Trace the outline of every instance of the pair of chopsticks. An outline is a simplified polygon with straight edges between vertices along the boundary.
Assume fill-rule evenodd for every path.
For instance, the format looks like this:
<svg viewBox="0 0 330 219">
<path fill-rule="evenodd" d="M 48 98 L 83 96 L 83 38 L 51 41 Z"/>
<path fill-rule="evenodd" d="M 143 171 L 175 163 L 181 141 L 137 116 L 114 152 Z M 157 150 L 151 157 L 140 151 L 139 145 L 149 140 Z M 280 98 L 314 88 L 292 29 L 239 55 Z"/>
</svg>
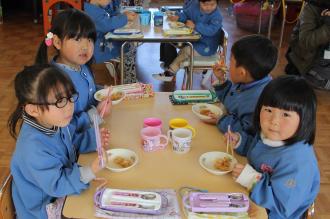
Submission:
<svg viewBox="0 0 330 219">
<path fill-rule="evenodd" d="M 101 142 L 101 138 L 100 134 L 98 121 L 97 116 L 98 115 L 93 115 L 93 119 L 95 135 L 96 139 L 96 148 L 98 156 L 99 162 L 99 166 L 103 168 L 105 167 L 105 162 L 103 158 L 103 152 Z M 107 161 L 107 155 L 106 157 L 106 163 Z"/>
<path fill-rule="evenodd" d="M 226 152 L 229 154 L 229 148 L 231 153 L 231 154 L 234 159 L 234 156 L 233 145 L 232 145 L 230 133 L 231 133 L 231 129 L 230 125 L 228 125 L 227 136 Z"/>
<path fill-rule="evenodd" d="M 104 116 L 105 112 L 108 105 L 111 100 L 111 98 L 112 86 L 110 86 L 108 90 L 107 97 L 106 96 L 107 100 L 101 111 L 100 116 L 102 119 Z"/>
</svg>

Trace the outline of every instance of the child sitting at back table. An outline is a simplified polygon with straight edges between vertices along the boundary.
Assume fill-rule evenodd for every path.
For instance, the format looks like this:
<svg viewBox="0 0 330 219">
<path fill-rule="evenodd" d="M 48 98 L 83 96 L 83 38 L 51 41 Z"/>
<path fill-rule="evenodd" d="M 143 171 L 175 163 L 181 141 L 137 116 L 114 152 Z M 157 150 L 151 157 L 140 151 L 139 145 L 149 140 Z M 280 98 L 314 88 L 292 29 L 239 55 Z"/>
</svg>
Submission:
<svg viewBox="0 0 330 219">
<path fill-rule="evenodd" d="M 95 44 L 94 55 L 96 63 L 103 63 L 119 57 L 121 48 L 122 42 L 116 41 L 105 40 L 104 36 L 109 32 L 111 32 L 116 29 L 121 28 L 128 24 L 128 22 L 137 19 L 137 14 L 133 12 L 129 11 L 125 11 L 122 13 L 120 13 L 120 2 L 109 0 L 92 0 L 84 3 L 84 8 L 85 12 L 89 15 L 95 24 L 97 33 L 97 38 Z M 133 83 L 137 81 L 136 76 L 135 63 L 136 49 L 133 44 L 128 44 L 129 48 L 125 57 L 124 71 L 125 75 L 124 79 L 124 83 Z"/>
<path fill-rule="evenodd" d="M 8 120 L 9 131 L 13 137 L 17 138 L 16 147 L 11 160 L 11 174 L 13 175 L 12 192 L 17 218 L 33 218 L 37 219 L 54 218 L 60 218 L 65 195 L 78 194 L 89 187 L 89 182 L 95 178 L 95 174 L 101 169 L 98 158 L 93 161 L 90 166 L 80 166 L 77 162 L 77 154 L 90 152 L 96 150 L 94 127 L 90 128 L 82 133 L 78 133 L 75 126 L 70 123 L 74 110 L 74 104 L 79 97 L 70 78 L 58 68 L 47 66 L 36 66 L 26 67 L 22 72 L 18 73 L 15 79 L 15 91 L 18 102 L 17 107 Z M 102 146 L 108 145 L 108 135 L 101 129 L 101 136 Z M 17 127 L 20 131 L 17 137 Z"/>
<path fill-rule="evenodd" d="M 37 64 L 44 64 L 48 63 L 47 48 L 53 45 L 57 51 L 58 54 L 52 59 L 51 64 L 57 67 L 66 73 L 71 78 L 76 90 L 79 94 L 79 98 L 75 105 L 74 120 L 71 121 L 77 123 L 78 130 L 82 130 L 89 128 L 93 114 L 99 117 L 105 104 L 107 107 L 105 115 L 109 114 L 110 111 L 111 101 L 105 100 L 99 103 L 94 98 L 94 93 L 96 92 L 97 88 L 90 66 L 93 60 L 94 43 L 96 39 L 96 32 L 94 23 L 84 12 L 74 9 L 68 9 L 57 14 L 52 20 L 51 28 L 47 36 L 46 40 L 42 41 L 37 54 L 36 61 Z"/>
<path fill-rule="evenodd" d="M 164 63 L 160 64 L 164 66 L 161 67 L 165 68 L 168 68 L 169 66 L 174 60 L 177 56 L 177 48 L 171 43 L 161 43 L 160 46 L 160 61 Z M 182 8 L 184 10 L 185 10 L 191 6 L 194 1 L 198 2 L 198 0 L 184 0 L 184 2 Z"/>
<path fill-rule="evenodd" d="M 230 132 L 225 134 L 232 140 L 232 145 L 236 145 L 235 152 L 247 157 L 248 162 L 245 166 L 241 164 L 236 164 L 232 173 L 235 180 L 250 191 L 250 198 L 257 204 L 267 209 L 268 218 L 273 219 L 285 218 L 296 219 L 301 219 L 304 213 L 314 201 L 320 188 L 320 176 L 317 161 L 312 144 L 313 144 L 315 136 L 316 120 L 316 97 L 314 92 L 308 85 L 304 79 L 293 76 L 282 76 L 270 82 L 263 91 L 259 99 L 254 116 L 254 127 L 257 134 L 254 136 Z"/>
<path fill-rule="evenodd" d="M 200 0 L 198 1 L 193 1 L 190 6 L 186 8 L 183 12 L 178 14 L 178 16 L 169 16 L 169 20 L 176 21 L 185 22 L 186 26 L 196 31 L 202 35 L 199 41 L 193 43 L 194 49 L 193 55 L 210 56 L 216 53 L 219 43 L 222 25 L 222 17 L 219 9 L 217 0 Z M 158 80 L 165 81 L 169 82 L 173 80 L 176 73 L 179 69 L 182 62 L 188 59 L 191 54 L 190 47 L 186 46 L 180 50 L 179 55 L 175 59 L 170 65 L 168 69 L 164 72 L 159 74 L 153 74 L 153 77 Z"/>
<path fill-rule="evenodd" d="M 277 58 L 277 49 L 269 39 L 263 36 L 257 35 L 251 35 L 242 38 L 233 44 L 231 51 L 230 65 L 229 70 L 229 76 L 230 80 L 227 79 L 222 65 L 218 63 L 213 68 L 215 74 L 219 81 L 219 83 L 213 86 L 220 101 L 224 106 L 227 112 L 220 118 L 215 118 L 209 122 L 216 124 L 221 132 L 226 132 L 230 124 L 232 130 L 238 132 L 245 132 L 250 131 L 252 124 L 253 113 L 260 94 L 265 86 L 272 80 L 269 74 L 276 64 Z"/>
</svg>

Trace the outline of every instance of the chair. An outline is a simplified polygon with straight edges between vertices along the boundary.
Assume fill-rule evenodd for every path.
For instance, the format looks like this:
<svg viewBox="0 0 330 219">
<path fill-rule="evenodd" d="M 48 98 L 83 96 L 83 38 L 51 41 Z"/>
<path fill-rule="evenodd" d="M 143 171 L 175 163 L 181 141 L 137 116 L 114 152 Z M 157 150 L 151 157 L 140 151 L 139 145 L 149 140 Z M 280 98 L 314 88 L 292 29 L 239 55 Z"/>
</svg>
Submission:
<svg viewBox="0 0 330 219">
<path fill-rule="evenodd" d="M 302 219 L 310 219 L 314 218 L 315 208 L 315 204 L 314 201 L 311 205 L 306 211 L 302 217 Z"/>
<path fill-rule="evenodd" d="M 191 72 L 198 71 L 205 71 L 212 70 L 213 65 L 219 61 L 220 59 L 220 54 L 222 54 L 226 59 L 227 50 L 228 38 L 228 34 L 222 27 L 220 38 L 219 46 L 217 52 L 217 53 L 211 56 L 194 56 L 193 63 L 193 68 Z M 180 68 L 184 68 L 185 72 L 184 78 L 182 86 L 182 89 L 186 89 L 188 85 L 188 89 L 192 89 L 189 85 L 190 84 L 194 84 L 192 83 L 193 77 L 193 75 L 189 73 L 190 68 L 189 70 L 190 65 L 189 61 L 186 61 L 181 64 Z"/>
<path fill-rule="evenodd" d="M 51 21 L 53 15 L 54 17 L 56 9 L 55 11 L 54 6 L 54 5 L 58 3 L 65 3 L 77 9 L 82 10 L 82 0 L 42 0 L 43 15 L 43 19 L 44 31 L 45 35 L 47 34 L 51 26 Z"/>
<path fill-rule="evenodd" d="M 14 219 L 15 217 L 15 211 L 14 206 L 12 201 L 11 188 L 12 177 L 10 173 L 10 171 L 8 167 L 0 167 L 1 172 L 0 179 L 0 219 Z"/>
</svg>

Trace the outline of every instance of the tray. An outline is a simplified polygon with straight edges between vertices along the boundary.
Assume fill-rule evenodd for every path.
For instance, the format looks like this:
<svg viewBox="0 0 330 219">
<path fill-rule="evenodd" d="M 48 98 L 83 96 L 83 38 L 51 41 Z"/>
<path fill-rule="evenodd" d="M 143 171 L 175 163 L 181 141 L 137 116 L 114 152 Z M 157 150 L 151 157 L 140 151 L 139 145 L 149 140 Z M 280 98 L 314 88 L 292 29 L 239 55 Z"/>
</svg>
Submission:
<svg viewBox="0 0 330 219">
<path fill-rule="evenodd" d="M 191 192 L 190 194 L 183 197 L 183 204 L 188 210 L 192 212 L 213 213 L 223 213 L 227 212 L 231 213 L 238 212 L 247 212 L 249 207 L 249 199 L 245 194 L 241 193 L 209 193 L 195 192 Z M 189 203 L 186 201 L 189 200 Z"/>
<path fill-rule="evenodd" d="M 95 205 L 101 209 L 106 210 L 114 211 L 131 213 L 152 214 L 162 214 L 162 208 L 167 205 L 167 201 L 165 197 L 162 197 L 159 193 L 153 192 L 130 190 L 112 189 L 108 188 L 97 191 L 94 198 Z"/>
</svg>

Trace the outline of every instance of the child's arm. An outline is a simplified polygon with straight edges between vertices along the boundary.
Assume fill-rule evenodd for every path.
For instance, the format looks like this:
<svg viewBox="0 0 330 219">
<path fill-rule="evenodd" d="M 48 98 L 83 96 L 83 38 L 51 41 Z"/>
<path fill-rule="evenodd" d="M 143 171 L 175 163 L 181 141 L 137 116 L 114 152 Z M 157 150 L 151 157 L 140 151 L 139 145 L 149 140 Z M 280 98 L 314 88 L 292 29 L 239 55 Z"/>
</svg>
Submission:
<svg viewBox="0 0 330 219">
<path fill-rule="evenodd" d="M 75 156 L 70 149 L 68 155 L 66 148 L 62 148 L 65 150 L 50 150 L 50 147 L 46 145 L 46 142 L 30 142 L 36 145 L 40 145 L 39 150 L 30 153 L 28 152 L 26 160 L 21 160 L 25 164 L 24 169 L 25 177 L 30 181 L 40 188 L 45 193 L 53 197 L 64 197 L 67 195 L 76 194 L 80 194 L 84 190 L 88 188 L 88 183 L 93 177 L 86 178 L 88 181 L 83 181 L 84 179 L 81 174 L 81 167 L 75 162 L 71 162 L 73 161 L 72 156 Z M 57 145 L 51 145 L 55 147 Z"/>
<path fill-rule="evenodd" d="M 213 36 L 219 32 L 222 27 L 222 17 L 219 11 L 217 10 L 214 12 L 213 13 L 209 23 L 196 22 L 195 25 L 195 30 L 204 36 Z"/>
<path fill-rule="evenodd" d="M 312 165 L 308 160 L 300 159 L 303 161 L 298 164 L 294 162 L 295 156 L 300 156 L 296 154 L 292 154 L 285 157 L 272 169 L 268 169 L 268 172 L 264 172 L 260 180 L 254 186 L 250 194 L 251 199 L 257 204 L 281 216 L 281 218 L 292 218 L 295 211 L 303 206 L 306 207 L 313 201 L 317 194 L 319 185 L 315 184 L 317 177 L 316 173 L 318 173 L 317 165 Z"/>
<path fill-rule="evenodd" d="M 96 6 L 85 2 L 84 7 L 85 12 L 91 17 L 91 19 L 94 21 L 97 31 L 104 32 L 108 32 L 126 25 L 128 21 L 128 17 L 124 14 L 120 14 L 115 16 L 109 16 L 109 15 L 104 9 L 102 14 L 101 12 L 100 14 L 100 10 L 95 10 Z"/>
<path fill-rule="evenodd" d="M 181 22 L 185 23 L 189 17 L 185 11 L 182 12 L 177 14 L 178 16 L 178 21 Z"/>
<path fill-rule="evenodd" d="M 230 112 L 228 112 L 228 114 L 224 116 L 218 121 L 217 126 L 220 131 L 224 132 L 228 129 L 227 128 L 229 124 L 231 126 L 233 131 L 240 132 L 247 132 L 252 126 L 253 117 L 253 113 L 248 112 L 241 115 L 238 115 L 234 113 Z"/>
</svg>

